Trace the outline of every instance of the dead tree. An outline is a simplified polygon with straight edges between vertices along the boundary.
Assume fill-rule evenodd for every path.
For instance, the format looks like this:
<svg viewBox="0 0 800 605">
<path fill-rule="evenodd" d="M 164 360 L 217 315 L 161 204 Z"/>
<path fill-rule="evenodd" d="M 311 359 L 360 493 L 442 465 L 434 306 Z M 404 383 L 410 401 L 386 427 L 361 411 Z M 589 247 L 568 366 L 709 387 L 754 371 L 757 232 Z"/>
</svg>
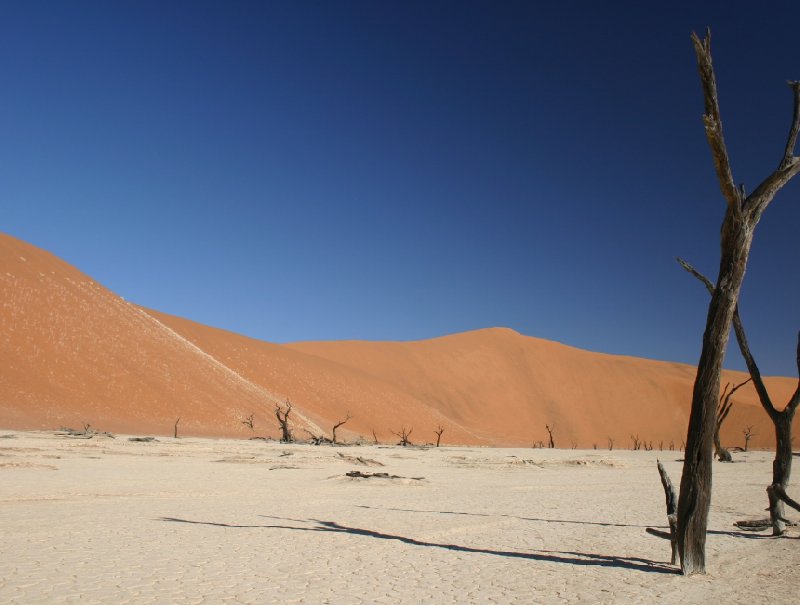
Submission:
<svg viewBox="0 0 800 605">
<path fill-rule="evenodd" d="M 705 549 L 707 522 L 711 496 L 712 446 L 716 421 L 715 414 L 720 385 L 720 377 L 734 311 L 738 301 L 756 225 L 762 214 L 779 190 L 800 172 L 800 158 L 794 156 L 794 149 L 800 127 L 800 82 L 790 82 L 794 95 L 794 114 L 785 150 L 777 168 L 748 195 L 743 186 L 736 187 L 724 138 L 711 53 L 711 36 L 708 30 L 704 39 L 692 34 L 704 97 L 704 126 L 720 187 L 727 204 L 721 230 L 721 255 L 717 280 L 708 309 L 701 353 L 694 385 L 678 507 L 678 544 L 682 572 L 686 575 L 705 572 Z"/>
<path fill-rule="evenodd" d="M 781 484 L 773 484 L 768 486 L 767 490 L 770 501 L 774 500 L 778 502 L 785 503 L 796 510 L 800 512 L 800 503 L 790 498 Z M 781 518 L 782 523 L 789 523 L 785 518 Z"/>
<path fill-rule="evenodd" d="M 404 425 L 399 432 L 390 431 L 395 435 L 400 438 L 400 442 L 397 444 L 404 447 L 412 445 L 409 439 L 409 437 L 413 430 L 413 427 L 407 430 Z"/>
<path fill-rule="evenodd" d="M 636 435 L 632 434 L 630 438 L 631 438 L 632 444 L 632 448 L 635 452 L 641 449 L 642 442 L 638 434 Z"/>
<path fill-rule="evenodd" d="M 776 439 L 776 452 L 773 464 L 773 475 L 772 486 L 779 485 L 784 491 L 788 485 L 791 473 L 792 457 L 792 440 L 791 429 L 794 416 L 800 402 L 800 379 L 797 389 L 783 410 L 779 412 L 773 404 L 761 376 L 760 371 L 749 348 L 744 328 L 737 304 L 732 321 L 738 345 L 749 371 L 761 404 L 774 424 Z M 768 492 L 770 517 L 774 535 L 779 536 L 785 533 L 785 523 L 782 500 L 773 496 L 777 491 Z M 709 292 L 713 292 L 714 287 L 709 279 L 683 260 L 678 259 L 682 266 L 704 284 Z M 798 374 L 800 378 L 800 332 L 798 336 L 797 359 Z M 797 103 L 796 108 L 800 107 Z"/>
<path fill-rule="evenodd" d="M 716 414 L 716 426 L 714 436 L 714 442 L 715 454 L 721 462 L 733 462 L 732 457 L 729 451 L 721 446 L 720 431 L 722 424 L 727 417 L 733 405 L 732 395 L 740 388 L 749 382 L 751 378 L 750 378 L 731 388 L 731 383 L 727 383 L 720 397 L 719 403 Z"/>
<path fill-rule="evenodd" d="M 609 451 L 613 451 L 614 443 L 614 442 L 613 438 L 609 436 L 610 437 L 607 437 Z"/>
<path fill-rule="evenodd" d="M 280 404 L 276 403 L 275 406 L 275 414 L 278 421 L 281 432 L 281 437 L 280 442 L 289 443 L 293 442 L 293 438 L 288 420 L 289 415 L 292 409 L 292 402 L 287 398 L 286 401 L 286 406 L 285 410 Z"/>
<path fill-rule="evenodd" d="M 379 443 L 376 433 L 374 429 L 372 429 L 372 433 L 374 442 L 374 445 L 378 445 Z"/>
<path fill-rule="evenodd" d="M 437 436 L 436 444 L 436 448 L 440 446 L 440 443 L 441 437 L 445 429 L 440 425 L 436 428 L 438 429 L 434 431 Z"/>
<path fill-rule="evenodd" d="M 552 448 L 551 449 L 555 448 L 553 433 L 555 426 L 555 424 L 551 425 L 546 425 L 546 429 L 548 433 L 549 437 L 548 448 Z"/>
<path fill-rule="evenodd" d="M 311 444 L 318 446 L 324 443 L 332 444 L 333 442 L 323 435 L 317 435 L 304 427 L 303 431 L 309 435 L 309 440 Z"/>
<path fill-rule="evenodd" d="M 332 430 L 332 445 L 337 443 L 336 435 L 336 431 L 340 426 L 344 425 L 347 421 L 351 419 L 352 417 L 349 411 L 347 411 L 345 419 L 339 422 L 334 424 Z"/>
<path fill-rule="evenodd" d="M 241 423 L 248 427 L 252 432 L 254 429 L 254 413 L 251 413 L 246 419 L 241 421 Z"/>
<path fill-rule="evenodd" d="M 174 438 L 178 439 L 178 423 L 180 422 L 181 418 L 182 417 L 178 417 L 174 424 Z"/>
<path fill-rule="evenodd" d="M 746 452 L 748 451 L 749 443 L 752 437 L 756 435 L 753 431 L 753 425 L 749 425 L 742 431 L 745 439 L 744 451 Z"/>
<path fill-rule="evenodd" d="M 665 537 L 670 539 L 671 547 L 671 564 L 675 565 L 678 561 L 677 534 L 677 515 L 676 496 L 674 487 L 661 462 L 657 460 L 657 467 L 665 494 L 666 501 L 667 517 L 670 530 L 669 534 L 665 535 L 661 532 L 657 530 L 647 529 L 648 533 L 661 537 Z"/>
</svg>

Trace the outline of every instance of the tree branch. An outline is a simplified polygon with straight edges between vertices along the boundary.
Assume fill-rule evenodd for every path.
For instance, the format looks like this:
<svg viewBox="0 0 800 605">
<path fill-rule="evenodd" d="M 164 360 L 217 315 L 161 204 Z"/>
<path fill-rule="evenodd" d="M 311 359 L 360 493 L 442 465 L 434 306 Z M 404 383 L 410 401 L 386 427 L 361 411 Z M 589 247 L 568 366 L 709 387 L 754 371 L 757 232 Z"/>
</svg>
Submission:
<svg viewBox="0 0 800 605">
<path fill-rule="evenodd" d="M 679 257 L 676 257 L 677 262 L 681 265 L 681 267 L 691 274 L 704 284 L 709 293 L 709 294 L 713 295 L 715 289 L 715 285 L 711 282 L 712 281 L 693 267 L 693 266 L 683 259 Z"/>
<path fill-rule="evenodd" d="M 790 81 L 786 83 L 792 88 L 794 97 L 794 109 L 792 125 L 790 130 L 784 155 L 779 167 L 784 168 L 790 165 L 793 160 L 798 160 L 794 156 L 794 150 L 800 129 L 800 81 Z"/>
<path fill-rule="evenodd" d="M 737 303 L 734 313 L 732 321 L 738 345 L 742 354 L 763 408 L 768 414 L 772 418 L 779 413 L 772 403 L 762 378 L 758 367 L 750 351 L 743 325 L 740 316 Z M 679 264 L 688 272 L 694 276 L 705 285 L 710 294 L 713 294 L 715 288 L 710 279 L 705 276 L 683 259 L 677 258 Z M 798 400 L 800 400 L 800 384 L 798 387 Z"/>
<path fill-rule="evenodd" d="M 770 495 L 774 495 L 775 499 L 781 500 L 791 507 L 799 511 L 800 511 L 800 504 L 789 497 L 782 485 L 775 483 L 766 488 Z"/>
<path fill-rule="evenodd" d="M 778 168 L 765 179 L 746 199 L 743 203 L 744 210 L 757 219 L 778 191 L 794 177 L 800 173 L 800 158 L 794 155 L 794 150 L 800 130 L 800 81 L 789 81 L 789 85 L 793 91 L 794 102 L 793 117 L 783 156 Z"/>
<path fill-rule="evenodd" d="M 798 386 L 790 401 L 787 405 L 784 411 L 789 414 L 793 414 L 800 404 L 800 331 L 798 334 L 797 356 L 798 378 Z"/>
<path fill-rule="evenodd" d="M 711 149 L 716 172 L 722 192 L 729 206 L 733 208 L 738 212 L 741 208 L 742 197 L 734 182 L 728 154 L 724 139 L 714 71 L 712 63 L 710 46 L 711 42 L 710 30 L 706 30 L 706 37 L 702 40 L 693 32 L 691 36 L 697 59 L 699 73 L 704 94 L 704 101 L 705 111 L 703 119 L 707 139 Z"/>
</svg>

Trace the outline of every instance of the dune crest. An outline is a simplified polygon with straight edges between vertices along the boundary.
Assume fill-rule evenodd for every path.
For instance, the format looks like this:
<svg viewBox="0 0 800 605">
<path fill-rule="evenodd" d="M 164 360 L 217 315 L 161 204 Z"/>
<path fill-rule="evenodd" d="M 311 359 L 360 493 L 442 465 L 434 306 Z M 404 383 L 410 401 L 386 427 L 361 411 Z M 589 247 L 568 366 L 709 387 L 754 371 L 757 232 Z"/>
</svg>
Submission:
<svg viewBox="0 0 800 605">
<path fill-rule="evenodd" d="M 695 368 L 688 365 L 595 353 L 524 335 L 507 328 L 491 328 L 414 342 L 304 342 L 281 346 L 132 305 L 54 255 L 7 235 L 0 235 L 0 356 L 4 369 L 0 378 L 0 427 L 20 429 L 50 429 L 87 423 L 107 431 L 169 435 L 178 416 L 180 434 L 227 437 L 278 436 L 274 404 L 291 399 L 295 436 L 330 435 L 331 426 L 350 412 L 353 418 L 336 432 L 343 438 L 397 442 L 393 432 L 412 427 L 412 443 L 435 442 L 437 426 L 445 427 L 441 442 L 480 445 L 528 446 L 547 439 L 545 424 L 554 425 L 556 447 L 607 448 L 610 437 L 616 448 L 629 448 L 633 434 L 656 447 L 679 447 L 685 435 Z M 742 429 L 751 424 L 757 426 L 750 447 L 769 447 L 774 441 L 770 424 L 750 384 L 737 393 L 735 405 L 722 431 L 727 446 L 743 445 Z M 768 378 L 767 383 L 776 402 L 786 402 L 797 384 L 794 378 Z M 726 372 L 722 381 L 743 381 L 741 372 Z M 253 431 L 241 422 L 253 413 Z"/>
</svg>

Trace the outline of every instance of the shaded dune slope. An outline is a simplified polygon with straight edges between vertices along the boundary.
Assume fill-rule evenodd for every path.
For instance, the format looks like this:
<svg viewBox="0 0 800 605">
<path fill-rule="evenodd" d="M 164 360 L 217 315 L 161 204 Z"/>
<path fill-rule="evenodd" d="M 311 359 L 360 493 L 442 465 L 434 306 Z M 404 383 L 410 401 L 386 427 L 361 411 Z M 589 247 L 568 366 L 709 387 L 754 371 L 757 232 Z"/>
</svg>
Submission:
<svg viewBox="0 0 800 605">
<path fill-rule="evenodd" d="M 605 447 L 610 436 L 618 447 L 630 447 L 631 434 L 655 445 L 681 445 L 686 430 L 694 368 L 687 365 L 594 353 L 496 328 L 413 342 L 310 342 L 279 346 L 133 305 L 49 253 L 11 237 L 0 234 L 0 427 L 24 429 L 82 425 L 87 421 L 99 429 L 131 433 L 170 434 L 177 417 L 181 434 L 236 437 L 277 434 L 273 407 L 288 398 L 294 403 L 294 433 L 299 437 L 324 434 L 349 411 L 353 417 L 338 433 L 346 439 L 376 435 L 381 442 L 397 441 L 391 432 L 413 427 L 412 442 L 433 442 L 437 425 L 445 428 L 442 442 L 488 445 L 527 445 L 547 439 L 545 424 L 555 425 L 556 446 Z M 742 428 L 756 426 L 752 446 L 765 447 L 772 443 L 771 425 L 749 385 L 737 393 L 736 403 L 723 430 L 723 441 L 730 445 L 743 444 Z M 772 378 L 766 380 L 776 402 L 783 406 L 797 385 L 796 379 Z M 251 413 L 255 415 L 254 434 L 240 422 Z M 723 381 L 742 381 L 743 373 L 726 372 Z"/>
</svg>

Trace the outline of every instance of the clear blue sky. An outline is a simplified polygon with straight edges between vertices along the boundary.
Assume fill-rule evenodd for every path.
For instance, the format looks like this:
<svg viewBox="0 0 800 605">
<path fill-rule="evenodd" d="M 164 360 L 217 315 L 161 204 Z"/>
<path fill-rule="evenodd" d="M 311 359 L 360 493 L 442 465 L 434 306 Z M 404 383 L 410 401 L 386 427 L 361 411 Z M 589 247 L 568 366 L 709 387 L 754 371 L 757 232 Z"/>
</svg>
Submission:
<svg viewBox="0 0 800 605">
<path fill-rule="evenodd" d="M 497 325 L 591 350 L 697 363 L 708 298 L 702 287 L 673 261 L 680 254 L 715 279 L 723 205 L 701 124 L 702 101 L 689 33 L 711 25 L 723 116 L 736 181 L 752 189 L 780 160 L 793 107 L 786 79 L 800 79 L 797 2 L 300 2 L 35 2 L 0 3 L 0 229 L 61 256 L 125 298 L 140 304 L 273 342 L 319 339 L 411 340 Z M 800 321 L 798 250 L 800 181 L 782 190 L 760 223 L 740 305 L 754 352 L 765 373 L 796 376 L 795 347 Z M 744 367 L 734 347 L 726 365 Z"/>
</svg>

